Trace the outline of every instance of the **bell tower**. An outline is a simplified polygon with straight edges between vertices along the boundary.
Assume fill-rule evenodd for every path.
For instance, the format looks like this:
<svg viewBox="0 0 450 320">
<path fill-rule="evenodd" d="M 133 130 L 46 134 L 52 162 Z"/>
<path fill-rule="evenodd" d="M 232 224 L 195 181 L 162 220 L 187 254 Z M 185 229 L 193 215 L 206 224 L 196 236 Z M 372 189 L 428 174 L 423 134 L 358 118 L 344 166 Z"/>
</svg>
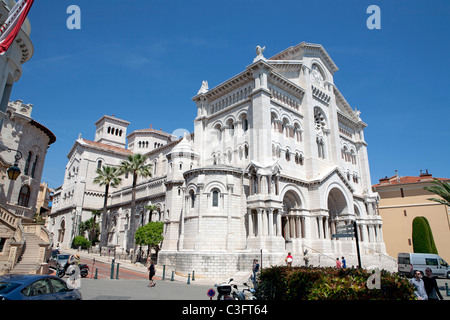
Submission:
<svg viewBox="0 0 450 320">
<path fill-rule="evenodd" d="M 127 128 L 130 123 L 127 121 L 111 116 L 105 115 L 95 123 L 96 127 L 95 141 L 118 147 L 125 148 L 126 146 L 126 132 Z"/>
</svg>

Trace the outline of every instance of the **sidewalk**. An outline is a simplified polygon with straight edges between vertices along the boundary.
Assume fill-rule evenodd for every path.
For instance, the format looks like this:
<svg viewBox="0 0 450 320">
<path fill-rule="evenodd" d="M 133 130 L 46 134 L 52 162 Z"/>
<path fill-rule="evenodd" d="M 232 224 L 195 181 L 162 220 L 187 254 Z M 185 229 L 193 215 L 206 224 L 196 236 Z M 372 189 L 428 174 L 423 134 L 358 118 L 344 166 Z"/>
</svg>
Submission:
<svg viewBox="0 0 450 320">
<path fill-rule="evenodd" d="M 92 261 L 94 259 L 99 262 L 102 262 L 107 264 L 111 264 L 113 257 L 103 256 L 93 253 L 88 253 L 87 251 L 72 249 L 61 249 L 61 253 L 74 254 L 78 254 L 83 259 L 87 259 Z M 147 267 L 140 263 L 131 263 L 129 260 L 115 259 L 115 263 L 120 263 L 120 268 L 148 274 Z M 216 283 L 225 281 L 227 279 L 219 280 L 215 280 L 195 277 L 195 280 L 192 280 L 192 273 L 190 276 L 190 284 L 206 285 L 210 285 L 212 286 Z M 187 283 L 188 279 L 187 275 L 185 276 L 179 275 L 174 272 L 174 281 L 182 282 L 183 283 Z M 155 277 L 162 279 L 163 273 L 163 265 L 156 265 L 155 271 L 156 271 Z M 172 269 L 166 268 L 165 273 L 165 280 L 170 282 L 172 275 Z"/>
</svg>

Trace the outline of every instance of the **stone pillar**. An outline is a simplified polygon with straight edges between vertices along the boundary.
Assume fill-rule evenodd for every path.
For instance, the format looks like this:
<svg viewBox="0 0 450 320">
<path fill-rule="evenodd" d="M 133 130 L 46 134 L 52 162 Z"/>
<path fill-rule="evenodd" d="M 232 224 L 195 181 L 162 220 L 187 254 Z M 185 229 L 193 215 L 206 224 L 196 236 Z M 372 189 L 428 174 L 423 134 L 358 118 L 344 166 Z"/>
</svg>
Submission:
<svg viewBox="0 0 450 320">
<path fill-rule="evenodd" d="M 247 210 L 248 222 L 248 237 L 254 237 L 253 220 L 252 215 L 252 211 L 249 207 Z"/>
<path fill-rule="evenodd" d="M 263 210 L 262 208 L 258 208 L 257 211 L 257 232 L 256 236 L 260 237 L 262 234 L 262 216 Z"/>
<path fill-rule="evenodd" d="M 273 208 L 269 208 L 268 210 L 269 214 L 269 229 L 268 227 L 269 236 L 272 236 L 273 234 L 273 220 L 274 222 L 273 218 L 274 210 Z"/>
<path fill-rule="evenodd" d="M 276 218 L 277 222 L 276 229 L 277 236 L 282 236 L 282 224 L 281 213 L 279 209 L 277 212 Z"/>
</svg>

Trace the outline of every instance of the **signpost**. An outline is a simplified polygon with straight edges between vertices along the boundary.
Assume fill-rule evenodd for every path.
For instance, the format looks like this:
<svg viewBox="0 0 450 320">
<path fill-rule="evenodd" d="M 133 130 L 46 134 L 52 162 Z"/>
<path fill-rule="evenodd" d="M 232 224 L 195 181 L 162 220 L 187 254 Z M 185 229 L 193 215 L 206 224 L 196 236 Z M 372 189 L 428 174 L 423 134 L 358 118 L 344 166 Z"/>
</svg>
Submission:
<svg viewBox="0 0 450 320">
<path fill-rule="evenodd" d="M 361 268 L 361 261 L 359 245 L 358 233 L 356 231 L 357 229 L 356 224 L 356 220 L 355 222 L 354 220 L 352 224 L 345 225 L 341 225 L 336 227 L 337 232 L 336 234 L 332 234 L 332 238 L 355 238 L 356 242 L 356 246 L 358 259 L 358 267 Z"/>
<path fill-rule="evenodd" d="M 209 299 L 212 300 L 212 299 L 215 295 L 215 290 L 213 289 L 209 289 L 207 292 L 207 296 L 211 298 Z"/>
</svg>

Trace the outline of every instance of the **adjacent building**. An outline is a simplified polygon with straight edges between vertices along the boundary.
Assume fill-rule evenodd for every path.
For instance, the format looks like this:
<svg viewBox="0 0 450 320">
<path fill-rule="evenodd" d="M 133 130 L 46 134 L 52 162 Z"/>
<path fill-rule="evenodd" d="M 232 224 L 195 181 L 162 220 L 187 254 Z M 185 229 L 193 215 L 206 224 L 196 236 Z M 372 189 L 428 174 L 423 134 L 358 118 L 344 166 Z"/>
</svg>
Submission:
<svg viewBox="0 0 450 320">
<path fill-rule="evenodd" d="M 338 226 L 356 221 L 364 267 L 379 267 L 395 270 L 395 260 L 386 255 L 381 218 L 376 210 L 379 197 L 371 188 L 367 146 L 364 136 L 366 125 L 360 117 L 360 112 L 352 108 L 333 82 L 337 66 L 321 45 L 303 42 L 268 59 L 263 56 L 264 48 L 257 47 L 256 56 L 240 73 L 210 89 L 206 80 L 192 99 L 197 109 L 193 132 L 180 139 L 153 128 L 138 130 L 126 135 L 128 121 L 105 115 L 96 124 L 95 141 L 79 138 L 70 150 L 63 185 L 56 191 L 49 223 L 55 242 L 68 246 L 76 232 L 79 221 L 90 218 L 90 209 L 102 209 L 104 189 L 93 184 L 96 169 L 104 165 L 116 166 L 131 153 L 145 153 L 153 167 L 153 177 L 137 180 L 137 222 L 164 221 L 164 240 L 157 262 L 182 273 L 194 272 L 207 277 L 226 276 L 244 270 L 250 270 L 253 258 L 263 257 L 264 264 L 282 264 L 288 251 L 294 255 L 294 264 L 303 264 L 303 255 L 307 251 L 313 265 L 334 265 L 336 257 L 346 256 L 349 266 L 358 264 L 354 238 L 333 238 Z M 127 239 L 131 210 L 131 178 L 125 176 L 122 184 L 109 192 L 107 222 L 108 246 L 129 251 Z M 150 213 L 145 207 L 154 204 L 159 209 Z"/>
<path fill-rule="evenodd" d="M 425 173 L 421 171 L 419 176 L 404 176 L 402 177 L 397 174 L 391 177 L 386 177 L 379 180 L 379 183 L 373 186 L 373 190 L 380 195 L 379 210 L 381 216 L 383 220 L 383 230 L 387 253 L 396 258 L 400 252 L 413 252 L 412 231 L 412 223 L 414 219 L 419 216 L 423 216 L 428 220 L 439 255 L 448 262 L 450 262 L 450 249 L 448 245 L 450 240 L 450 211 L 448 206 L 427 199 L 440 197 L 424 189 L 427 186 L 432 186 L 433 176 L 426 169 Z M 446 178 L 436 178 L 449 184 L 450 179 Z"/>
<path fill-rule="evenodd" d="M 46 127 L 30 117 L 34 105 L 29 104 L 25 104 L 20 100 L 9 103 L 6 112 L 6 116 L 1 127 L 1 136 L 3 144 L 9 149 L 0 151 L 0 159 L 5 172 L 7 167 L 17 163 L 21 173 L 17 180 L 9 180 L 7 175 L 2 175 L 2 183 L 0 186 L 0 204 L 13 213 L 22 218 L 23 222 L 32 222 L 37 209 L 36 206 L 40 189 L 40 183 L 44 166 L 45 159 L 49 146 L 56 141 L 55 135 Z"/>
</svg>

